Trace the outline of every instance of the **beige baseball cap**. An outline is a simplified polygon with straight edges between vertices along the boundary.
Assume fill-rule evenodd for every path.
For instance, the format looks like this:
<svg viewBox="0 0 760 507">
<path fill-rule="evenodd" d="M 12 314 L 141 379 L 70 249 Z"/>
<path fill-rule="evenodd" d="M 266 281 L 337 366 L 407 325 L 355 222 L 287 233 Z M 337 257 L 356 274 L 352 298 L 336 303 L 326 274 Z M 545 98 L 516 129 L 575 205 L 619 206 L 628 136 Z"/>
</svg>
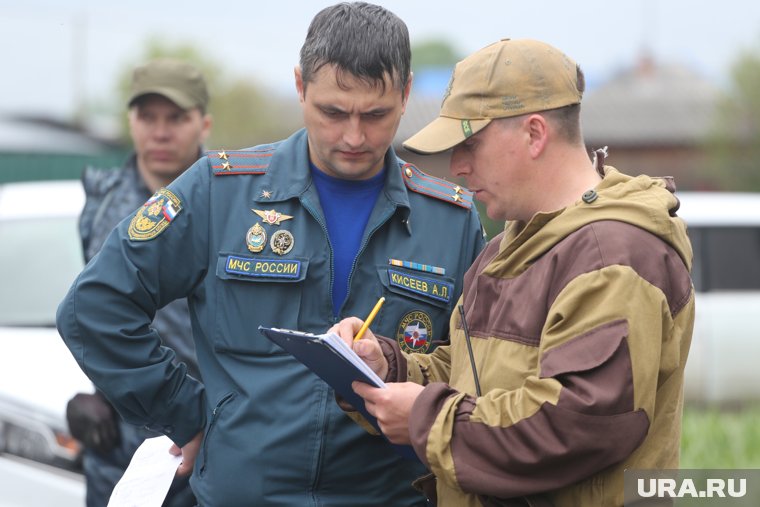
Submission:
<svg viewBox="0 0 760 507">
<path fill-rule="evenodd" d="M 132 106 L 137 99 L 148 94 L 157 94 L 165 97 L 173 102 L 182 109 L 187 110 L 197 107 L 205 111 L 209 98 L 204 77 L 197 68 L 183 61 L 165 58 L 160 58 L 134 69 L 128 105 Z"/>
<path fill-rule="evenodd" d="M 511 117 L 580 103 L 582 95 L 578 89 L 576 63 L 560 51 L 548 44 L 536 40 L 522 39 L 517 40 L 503 39 L 472 54 L 457 64 L 445 93 L 439 117 L 403 143 L 404 148 L 422 154 L 438 153 L 453 147 L 487 126 L 492 119 Z"/>
</svg>

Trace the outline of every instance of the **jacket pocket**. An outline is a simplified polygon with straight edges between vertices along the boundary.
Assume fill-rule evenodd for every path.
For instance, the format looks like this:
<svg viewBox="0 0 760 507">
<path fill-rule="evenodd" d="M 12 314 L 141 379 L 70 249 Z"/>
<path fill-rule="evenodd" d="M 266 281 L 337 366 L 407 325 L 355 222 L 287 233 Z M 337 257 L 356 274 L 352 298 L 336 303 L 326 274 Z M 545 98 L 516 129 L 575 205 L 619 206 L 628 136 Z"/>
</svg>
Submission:
<svg viewBox="0 0 760 507">
<path fill-rule="evenodd" d="M 217 278 L 214 347 L 217 352 L 225 352 L 256 355 L 286 354 L 258 331 L 258 326 L 297 329 L 304 281 L 307 275 L 309 260 L 304 258 L 276 258 L 254 257 L 232 253 L 220 253 L 217 264 Z"/>
<path fill-rule="evenodd" d="M 199 468 L 199 474 L 201 477 L 206 473 L 208 463 L 209 441 L 212 435 L 225 407 L 235 398 L 236 394 L 235 392 L 230 392 L 223 396 L 218 402 L 212 412 L 211 418 L 204 435 L 201 447 L 201 451 L 202 461 Z"/>
<path fill-rule="evenodd" d="M 443 341 L 448 339 L 450 312 L 458 297 L 454 280 L 443 276 L 410 270 L 393 266 L 382 265 L 377 267 L 378 276 L 383 288 L 383 295 L 386 299 L 381 316 L 376 322 L 380 333 L 397 341 L 402 350 L 409 352 L 418 352 L 427 353 L 433 351 L 433 341 Z"/>
<path fill-rule="evenodd" d="M 428 304 L 449 310 L 457 298 L 455 294 L 455 284 L 453 279 L 441 276 L 396 267 L 380 266 L 377 271 L 381 281 L 388 291 L 411 299 L 424 301 Z"/>
<path fill-rule="evenodd" d="M 421 492 L 427 497 L 429 507 L 437 507 L 437 478 L 432 472 L 426 475 L 418 478 L 412 482 L 412 486 L 417 490 Z"/>
</svg>

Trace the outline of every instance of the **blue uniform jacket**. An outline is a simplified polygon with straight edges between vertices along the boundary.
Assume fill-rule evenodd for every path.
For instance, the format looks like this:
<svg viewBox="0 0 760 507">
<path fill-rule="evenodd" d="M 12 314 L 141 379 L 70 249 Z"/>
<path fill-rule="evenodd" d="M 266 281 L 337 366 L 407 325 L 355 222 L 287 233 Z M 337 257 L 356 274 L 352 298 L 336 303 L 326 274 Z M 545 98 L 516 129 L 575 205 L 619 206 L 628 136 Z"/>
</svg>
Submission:
<svg viewBox="0 0 760 507">
<path fill-rule="evenodd" d="M 310 178 L 306 132 L 301 130 L 285 141 L 240 152 L 208 154 L 152 199 L 136 215 L 122 222 L 74 283 L 58 310 L 58 329 L 82 368 L 128 421 L 162 432 L 182 446 L 200 431 L 205 432 L 191 482 L 199 502 L 203 506 L 299 505 L 373 505 L 396 506 L 421 504 L 421 497 L 409 484 L 424 471 L 419 463 L 399 457 L 383 437 L 369 435 L 342 412 L 326 384 L 257 331 L 259 325 L 322 333 L 343 316 L 366 316 L 381 295 L 387 300 L 371 327 L 376 333 L 397 338 L 406 350 L 427 351 L 431 340 L 447 338 L 449 316 L 462 290 L 462 276 L 484 245 L 482 229 L 469 192 L 425 174 L 397 159 L 391 149 L 386 156 L 387 180 L 369 220 L 350 279 L 349 292 L 339 316 L 333 315 L 331 296 L 331 251 L 318 196 Z M 185 367 L 172 365 L 173 352 L 161 346 L 160 337 L 149 325 L 157 309 L 182 296 L 188 298 L 197 355 L 204 384 L 187 375 Z"/>
</svg>

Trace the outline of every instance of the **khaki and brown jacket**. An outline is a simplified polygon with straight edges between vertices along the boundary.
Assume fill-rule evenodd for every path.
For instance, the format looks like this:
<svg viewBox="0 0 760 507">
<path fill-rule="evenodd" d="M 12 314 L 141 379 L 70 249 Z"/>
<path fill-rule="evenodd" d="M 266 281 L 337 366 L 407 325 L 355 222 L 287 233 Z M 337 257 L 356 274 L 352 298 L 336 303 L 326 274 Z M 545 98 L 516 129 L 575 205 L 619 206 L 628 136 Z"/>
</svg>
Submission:
<svg viewBox="0 0 760 507">
<path fill-rule="evenodd" d="M 623 506 L 623 470 L 678 468 L 684 368 L 690 344 L 694 317 L 694 291 L 690 276 L 692 253 L 684 222 L 676 216 L 678 201 L 665 180 L 641 176 L 633 178 L 605 166 L 605 176 L 592 195 L 558 212 L 536 215 L 527 225 L 508 224 L 504 232 L 492 240 L 467 273 L 462 299 L 482 395 L 478 397 L 460 316 L 455 311 L 450 320 L 451 343 L 428 355 L 407 354 L 384 347 L 392 367 L 387 379 L 427 385 L 411 410 L 410 431 L 413 448 L 437 479 L 437 499 L 439 507 L 488 505 Z"/>
</svg>

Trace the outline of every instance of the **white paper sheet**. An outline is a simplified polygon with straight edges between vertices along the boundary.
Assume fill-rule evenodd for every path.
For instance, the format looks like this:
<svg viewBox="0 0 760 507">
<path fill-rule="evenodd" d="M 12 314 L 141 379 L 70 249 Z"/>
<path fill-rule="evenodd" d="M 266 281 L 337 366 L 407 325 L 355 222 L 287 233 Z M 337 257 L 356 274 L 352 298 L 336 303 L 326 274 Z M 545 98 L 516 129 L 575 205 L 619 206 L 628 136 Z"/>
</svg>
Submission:
<svg viewBox="0 0 760 507">
<path fill-rule="evenodd" d="M 174 456 L 168 452 L 173 443 L 168 437 L 162 436 L 145 440 L 134 454 L 129 466 L 115 488 L 109 500 L 108 507 L 160 507 L 167 494 L 178 467 L 182 460 L 182 456 Z"/>
</svg>

